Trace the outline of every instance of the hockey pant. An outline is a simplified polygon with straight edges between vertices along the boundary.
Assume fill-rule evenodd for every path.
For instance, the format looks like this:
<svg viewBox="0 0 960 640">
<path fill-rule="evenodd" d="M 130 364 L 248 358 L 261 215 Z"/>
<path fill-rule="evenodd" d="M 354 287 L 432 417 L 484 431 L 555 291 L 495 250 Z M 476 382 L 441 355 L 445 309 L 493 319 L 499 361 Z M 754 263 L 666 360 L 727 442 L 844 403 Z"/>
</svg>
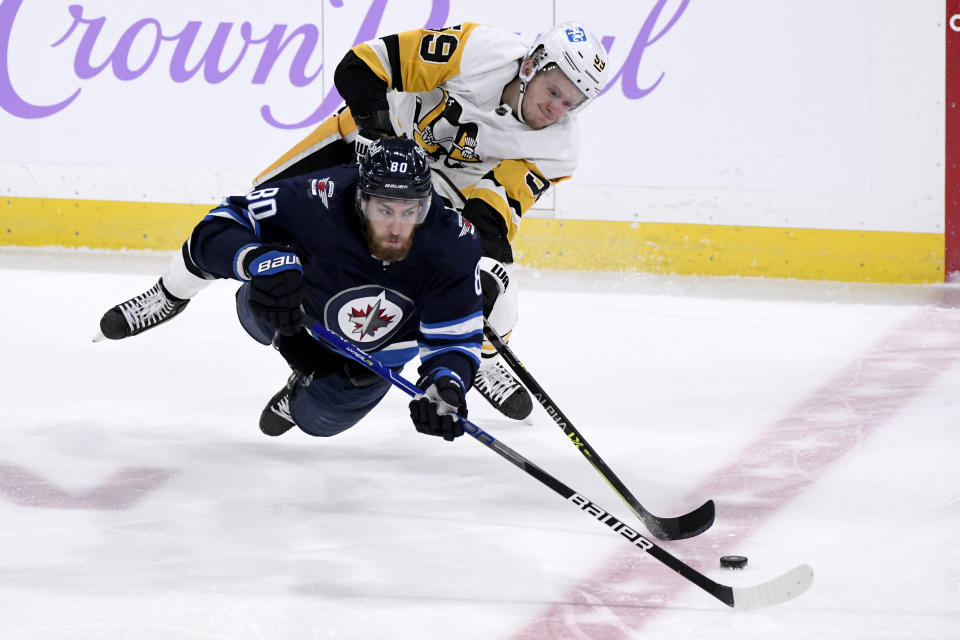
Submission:
<svg viewBox="0 0 960 640">
<path fill-rule="evenodd" d="M 356 135 L 356 125 L 348 107 L 343 107 L 336 113 L 325 120 L 298 143 L 260 173 L 254 180 L 254 185 L 258 186 L 266 182 L 293 177 L 343 164 L 355 163 L 354 142 Z"/>
</svg>

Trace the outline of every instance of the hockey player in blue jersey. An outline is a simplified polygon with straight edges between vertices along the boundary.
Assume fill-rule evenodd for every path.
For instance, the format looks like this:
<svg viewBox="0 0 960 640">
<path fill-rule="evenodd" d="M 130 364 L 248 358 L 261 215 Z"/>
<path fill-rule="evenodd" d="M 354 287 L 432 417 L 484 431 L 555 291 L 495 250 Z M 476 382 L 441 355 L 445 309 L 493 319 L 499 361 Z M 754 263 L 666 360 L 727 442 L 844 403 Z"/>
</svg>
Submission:
<svg viewBox="0 0 960 640">
<path fill-rule="evenodd" d="M 384 397 L 391 384 L 319 344 L 303 327 L 311 317 L 394 369 L 420 355 L 419 384 L 426 395 L 410 402 L 411 417 L 418 431 L 452 440 L 464 432 L 455 414 L 466 416 L 465 396 L 479 367 L 483 328 L 481 287 L 479 278 L 480 242 L 471 224 L 444 205 L 431 186 L 431 171 L 423 150 L 411 140 L 384 139 L 372 145 L 359 165 L 347 165 L 263 185 L 245 196 L 229 196 L 197 225 L 188 242 L 192 262 L 210 276 L 243 281 L 236 294 L 239 322 L 255 340 L 276 347 L 294 370 L 286 385 L 270 400 L 259 418 L 262 432 L 278 436 L 295 425 L 312 436 L 332 436 L 356 424 Z M 106 313 L 100 329 L 107 338 L 130 323 L 121 304 Z"/>
<path fill-rule="evenodd" d="M 481 280 L 486 321 L 507 342 L 518 319 L 518 282 L 510 276 L 514 242 L 519 234 L 522 218 L 553 185 L 571 178 L 579 162 L 578 113 L 602 93 L 609 72 L 608 55 L 600 40 L 580 23 L 563 23 L 547 30 L 532 43 L 509 30 L 465 22 L 443 29 L 416 29 L 380 37 L 355 45 L 338 64 L 333 79 L 346 104 L 255 178 L 255 186 L 352 161 L 374 138 L 398 136 L 416 140 L 425 150 L 433 172 L 434 186 L 448 204 L 473 223 L 482 243 Z M 122 338 L 136 335 L 172 318 L 211 281 L 193 263 L 185 245 L 152 288 L 127 302 L 132 320 L 111 337 Z M 501 362 L 493 345 L 485 341 L 482 350 L 483 361 L 474 388 L 502 414 L 513 419 L 526 419 L 534 405 L 529 393 Z"/>
</svg>

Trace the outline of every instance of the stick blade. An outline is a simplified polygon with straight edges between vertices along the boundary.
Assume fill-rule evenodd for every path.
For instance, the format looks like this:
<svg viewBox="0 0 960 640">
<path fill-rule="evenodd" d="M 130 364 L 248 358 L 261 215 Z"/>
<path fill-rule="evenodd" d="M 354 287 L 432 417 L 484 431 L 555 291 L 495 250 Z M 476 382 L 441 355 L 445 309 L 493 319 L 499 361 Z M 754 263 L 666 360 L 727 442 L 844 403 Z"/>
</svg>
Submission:
<svg viewBox="0 0 960 640">
<path fill-rule="evenodd" d="M 773 606 L 793 599 L 804 593 L 813 583 L 813 569 L 808 564 L 803 564 L 774 579 L 761 584 L 749 587 L 732 587 L 733 599 L 732 607 L 738 610 L 758 609 Z"/>
<path fill-rule="evenodd" d="M 709 500 L 693 511 L 678 517 L 659 517 L 647 512 L 643 513 L 642 519 L 650 532 L 657 538 L 665 540 L 677 540 L 689 538 L 699 535 L 711 527 L 715 518 L 715 506 L 713 500 Z"/>
</svg>

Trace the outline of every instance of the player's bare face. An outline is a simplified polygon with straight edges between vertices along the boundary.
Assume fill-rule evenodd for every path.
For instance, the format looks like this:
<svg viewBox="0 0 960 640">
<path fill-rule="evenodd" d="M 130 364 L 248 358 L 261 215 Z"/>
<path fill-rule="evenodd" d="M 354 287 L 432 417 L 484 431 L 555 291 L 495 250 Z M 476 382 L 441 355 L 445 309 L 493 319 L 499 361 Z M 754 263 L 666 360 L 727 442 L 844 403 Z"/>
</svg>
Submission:
<svg viewBox="0 0 960 640">
<path fill-rule="evenodd" d="M 586 99 L 584 95 L 566 75 L 560 70 L 555 68 L 536 74 L 528 83 L 522 105 L 524 121 L 533 129 L 541 129 L 556 122 Z"/>
<path fill-rule="evenodd" d="M 391 199 L 371 196 L 365 206 L 364 215 L 368 248 L 376 259 L 387 261 L 397 261 L 407 257 L 423 203 L 418 201 Z"/>
</svg>

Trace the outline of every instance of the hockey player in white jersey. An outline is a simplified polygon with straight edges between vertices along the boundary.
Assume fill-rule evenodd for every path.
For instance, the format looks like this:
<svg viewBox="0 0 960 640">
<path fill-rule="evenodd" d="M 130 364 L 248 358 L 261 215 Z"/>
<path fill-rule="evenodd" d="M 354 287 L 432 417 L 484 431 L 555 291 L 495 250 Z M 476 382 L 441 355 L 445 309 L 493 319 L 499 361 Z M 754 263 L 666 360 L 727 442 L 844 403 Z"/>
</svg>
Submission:
<svg viewBox="0 0 960 640">
<path fill-rule="evenodd" d="M 411 137 L 426 150 L 432 169 L 434 186 L 448 204 L 476 226 L 483 245 L 482 269 L 485 318 L 504 340 L 508 340 L 517 320 L 517 291 L 507 266 L 514 261 L 511 243 L 516 237 L 524 214 L 554 184 L 570 178 L 578 164 L 579 136 L 576 114 L 605 88 L 607 53 L 597 38 L 579 23 L 564 23 L 545 32 L 531 45 L 507 30 L 467 22 L 441 30 L 419 29 L 381 37 L 353 47 L 339 64 L 333 79 L 346 105 L 256 177 L 255 185 L 353 161 L 371 141 L 381 137 Z M 149 307 L 150 314 L 134 314 L 128 331 L 117 338 L 136 334 L 176 315 L 210 279 L 193 261 L 186 244 L 153 289 L 121 305 Z M 502 365 L 492 345 L 484 342 L 484 360 L 474 386 L 507 417 L 523 420 L 533 408 L 529 394 Z"/>
</svg>

